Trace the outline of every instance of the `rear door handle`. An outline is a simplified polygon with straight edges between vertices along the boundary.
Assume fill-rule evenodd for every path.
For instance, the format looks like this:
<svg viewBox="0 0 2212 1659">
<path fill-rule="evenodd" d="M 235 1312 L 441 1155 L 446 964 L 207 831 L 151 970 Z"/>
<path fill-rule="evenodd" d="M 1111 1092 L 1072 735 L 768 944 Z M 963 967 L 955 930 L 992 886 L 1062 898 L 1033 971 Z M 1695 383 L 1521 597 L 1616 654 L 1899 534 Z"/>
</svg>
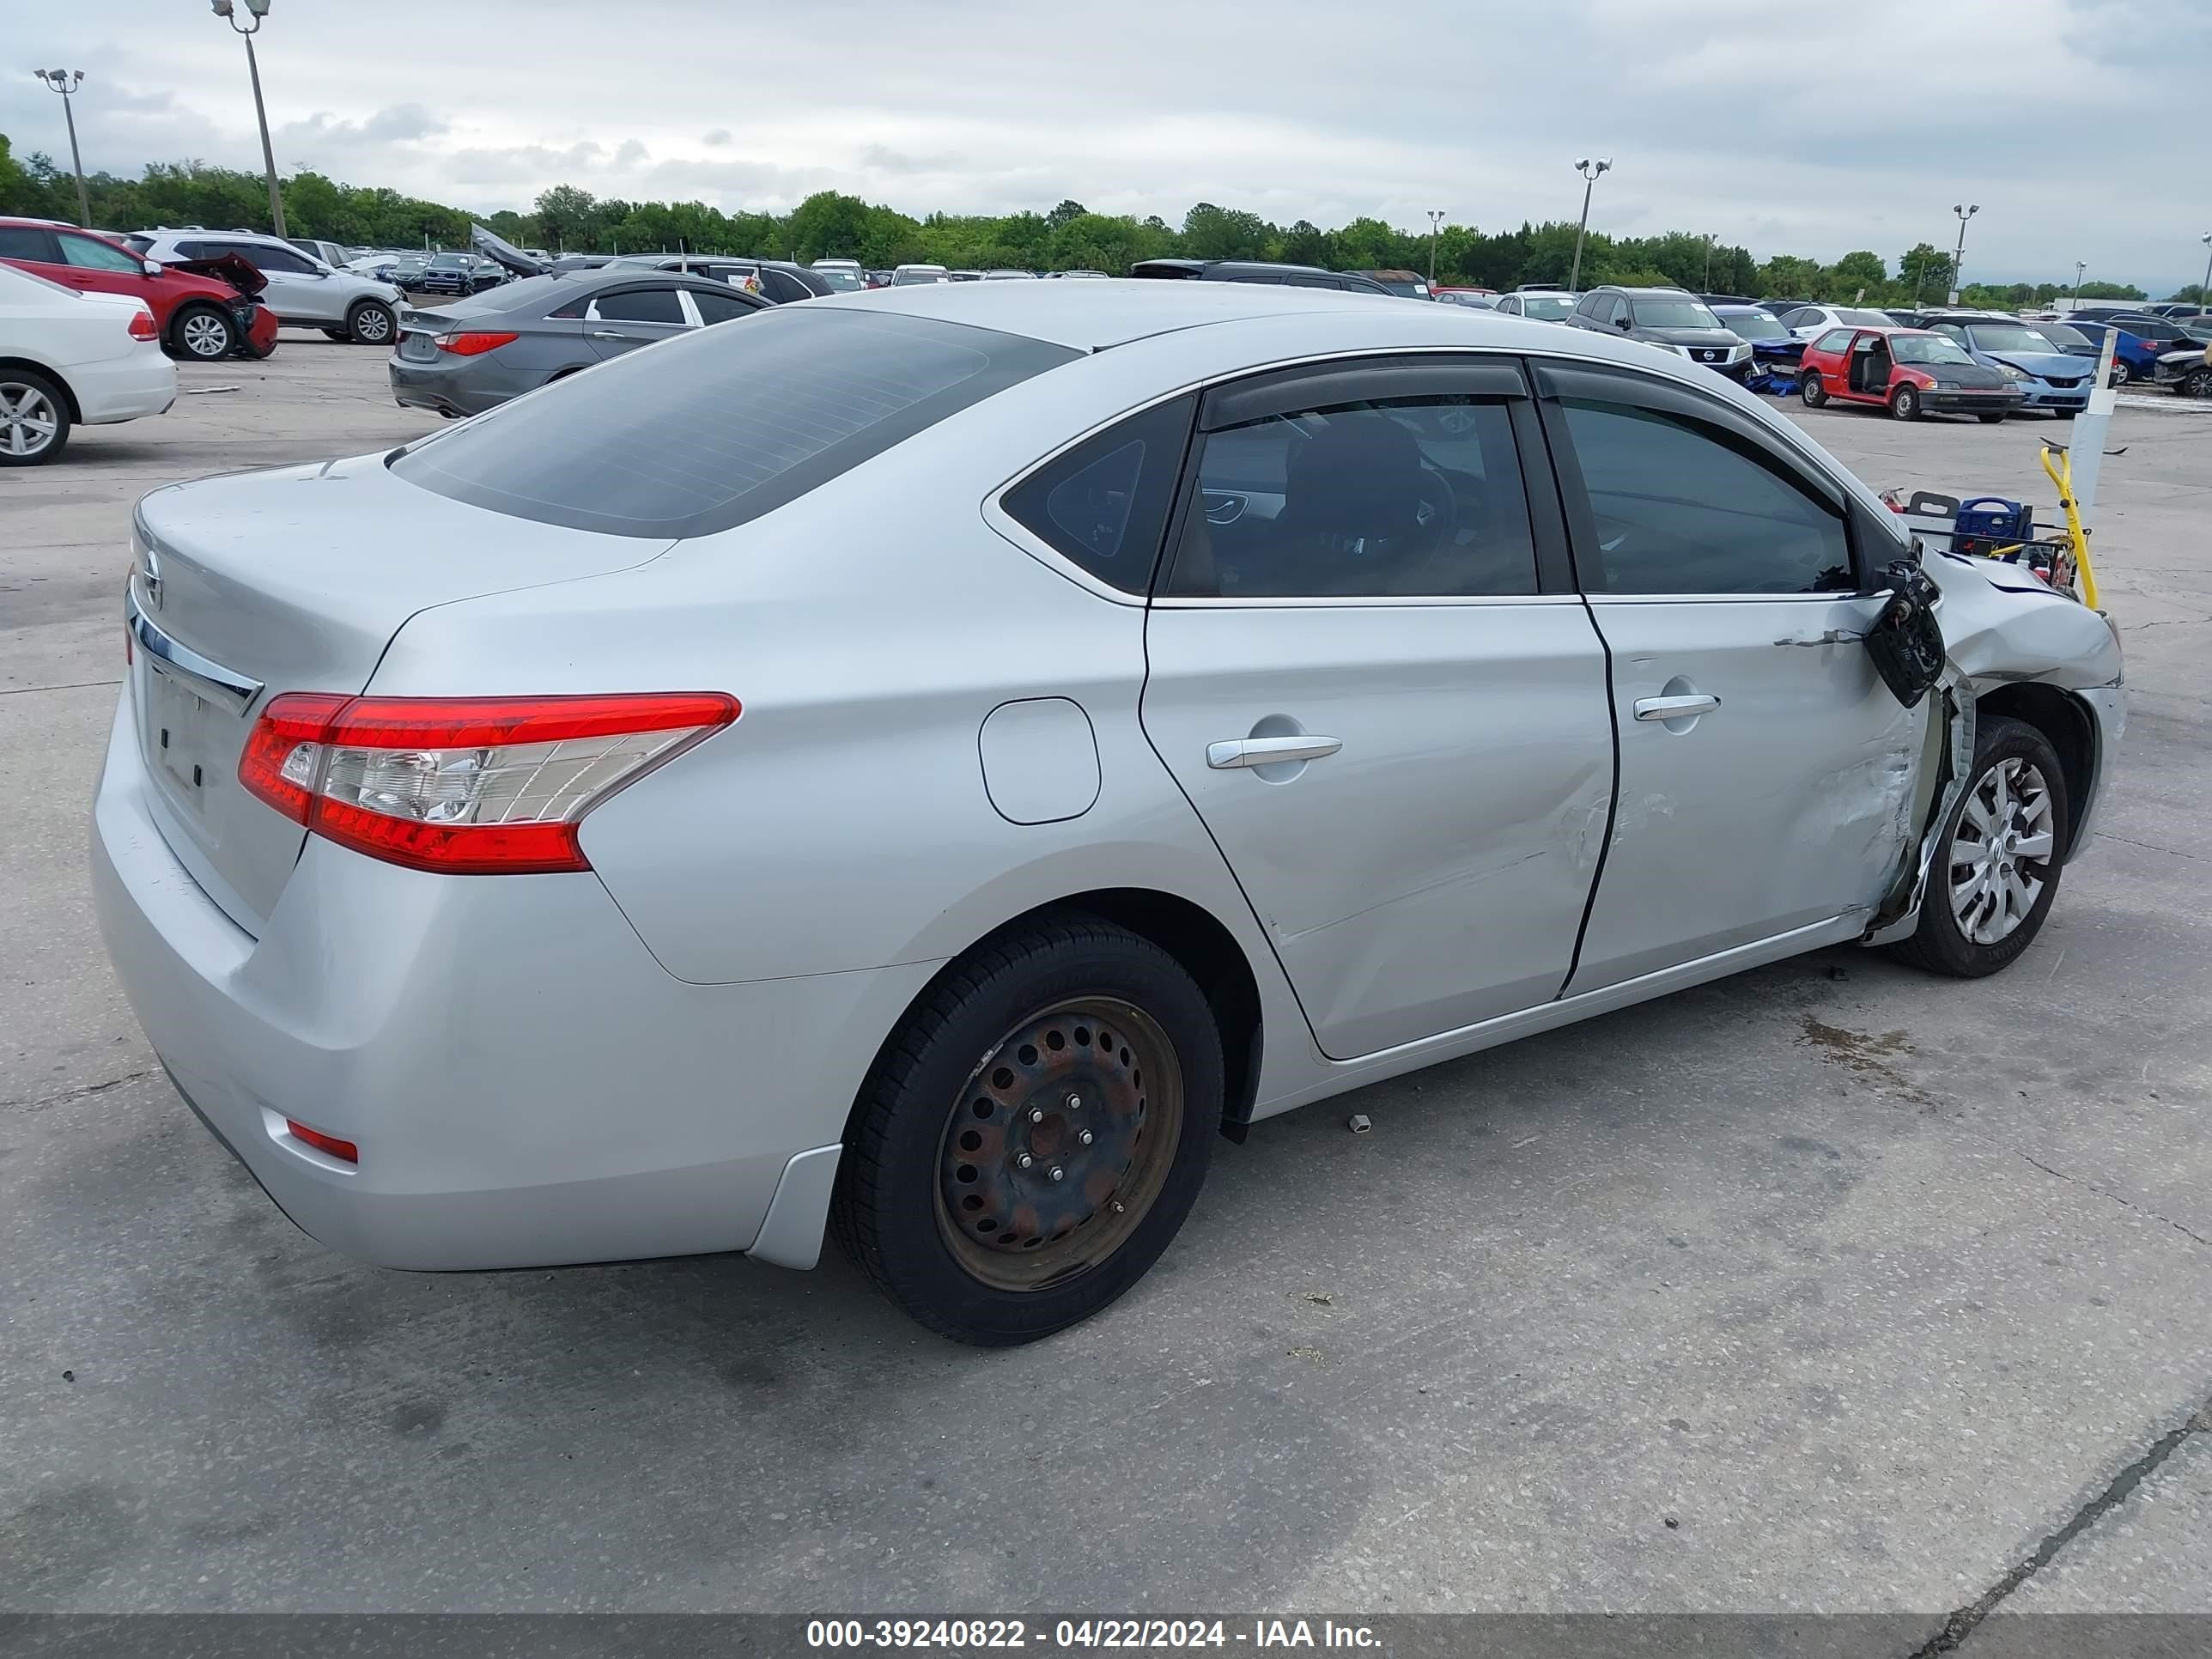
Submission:
<svg viewBox="0 0 2212 1659">
<path fill-rule="evenodd" d="M 1206 752 L 1207 765 L 1213 769 L 1229 769 L 1309 761 L 1323 757 L 1337 752 L 1342 747 L 1340 739 L 1314 734 L 1304 733 L 1290 736 L 1237 739 L 1209 743 Z"/>
<path fill-rule="evenodd" d="M 609 331 L 594 331 L 590 337 L 599 340 L 635 342 L 644 337 Z"/>
<path fill-rule="evenodd" d="M 1722 699 L 1711 694 L 1690 694 L 1638 699 L 1632 705 L 1634 718 L 1639 721 L 1662 721 L 1693 716 L 1717 710 Z"/>
</svg>

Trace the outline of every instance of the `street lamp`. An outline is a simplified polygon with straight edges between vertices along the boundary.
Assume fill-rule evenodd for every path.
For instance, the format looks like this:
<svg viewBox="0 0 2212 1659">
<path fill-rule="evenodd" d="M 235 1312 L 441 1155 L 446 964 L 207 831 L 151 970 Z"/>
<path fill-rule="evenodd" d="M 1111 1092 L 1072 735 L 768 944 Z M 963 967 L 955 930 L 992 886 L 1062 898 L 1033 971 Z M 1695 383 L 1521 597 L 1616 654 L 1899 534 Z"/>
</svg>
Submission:
<svg viewBox="0 0 2212 1659">
<path fill-rule="evenodd" d="M 80 210 L 79 225 L 89 228 L 92 222 L 77 138 L 74 125 L 72 97 L 84 78 L 82 70 L 68 71 L 56 69 L 33 70 L 34 76 L 50 89 L 63 95 Z"/>
<path fill-rule="evenodd" d="M 1444 215 L 1443 210 L 1430 210 L 1428 215 L 1431 222 L 1431 234 L 1428 278 L 1431 289 L 1435 286 L 1437 241 L 1441 222 Z"/>
<path fill-rule="evenodd" d="M 2212 251 L 2209 251 L 2204 282 L 2200 287 L 2198 303 L 2201 307 L 2212 307 Z M 2208 250 L 2212 250 L 2212 232 L 2208 232 L 2199 239 L 2207 246 Z"/>
<path fill-rule="evenodd" d="M 1964 237 L 1967 221 L 1979 211 L 1978 204 L 1961 205 L 1954 204 L 1954 211 L 1959 219 L 1960 228 L 1953 271 L 1953 283 L 1948 302 L 1954 306 L 1960 304 L 1962 289 L 1961 275 Z"/>
<path fill-rule="evenodd" d="M 2079 301 L 2081 279 L 2086 268 L 2086 262 L 2077 261 L 2072 294 L 2071 297 Z"/>
<path fill-rule="evenodd" d="M 1578 288 L 1579 269 L 1586 233 L 1592 192 L 1596 178 L 1614 165 L 1610 158 L 1580 158 L 1575 163 L 1576 168 L 1586 179 L 1585 197 L 1579 226 L 1569 286 L 1570 292 Z"/>
<path fill-rule="evenodd" d="M 280 238 L 286 236 L 286 226 L 252 39 L 269 11 L 271 0 L 242 0 L 252 21 L 240 25 L 233 0 L 210 0 L 212 10 L 245 39 L 268 185 L 274 232 Z"/>
</svg>

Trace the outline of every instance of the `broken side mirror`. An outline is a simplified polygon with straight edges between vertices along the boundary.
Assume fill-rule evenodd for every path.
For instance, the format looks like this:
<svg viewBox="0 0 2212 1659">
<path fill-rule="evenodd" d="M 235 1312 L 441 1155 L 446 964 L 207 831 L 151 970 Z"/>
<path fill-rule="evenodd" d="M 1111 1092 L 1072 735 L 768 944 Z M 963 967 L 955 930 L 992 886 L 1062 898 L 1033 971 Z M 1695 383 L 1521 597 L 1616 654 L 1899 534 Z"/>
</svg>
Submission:
<svg viewBox="0 0 2212 1659">
<path fill-rule="evenodd" d="M 1898 559 L 1887 565 L 1883 576 L 1891 595 L 1866 635 L 1864 644 L 1886 684 L 1905 708 L 1914 708 L 1942 677 L 1946 659 L 1944 643 L 1934 608 L 1941 591 L 1916 559 Z"/>
</svg>

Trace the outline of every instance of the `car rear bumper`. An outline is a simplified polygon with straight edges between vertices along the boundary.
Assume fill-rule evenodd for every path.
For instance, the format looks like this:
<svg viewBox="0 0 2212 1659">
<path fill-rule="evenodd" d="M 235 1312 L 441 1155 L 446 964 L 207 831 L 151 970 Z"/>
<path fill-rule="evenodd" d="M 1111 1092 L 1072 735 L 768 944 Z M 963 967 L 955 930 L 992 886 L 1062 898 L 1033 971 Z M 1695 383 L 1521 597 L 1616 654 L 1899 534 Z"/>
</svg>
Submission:
<svg viewBox="0 0 2212 1659">
<path fill-rule="evenodd" d="M 124 355 L 101 362 L 73 365 L 65 376 L 78 404 L 81 422 L 88 425 L 114 423 L 165 412 L 175 401 L 179 388 L 175 366 L 156 344 L 150 342 Z"/>
<path fill-rule="evenodd" d="M 387 360 L 388 374 L 394 398 L 400 405 L 431 410 L 442 414 L 466 417 L 490 409 L 535 387 L 536 380 L 510 373 L 483 357 L 447 357 L 442 362 L 415 362 L 395 354 Z"/>
<path fill-rule="evenodd" d="M 653 959 L 594 875 L 446 878 L 402 870 L 312 838 L 258 940 L 237 927 L 193 880 L 170 848 L 137 745 L 133 702 L 125 691 L 94 802 L 91 853 L 95 905 L 111 958 L 149 1042 L 183 1096 L 289 1218 L 325 1246 L 381 1266 L 416 1269 L 484 1269 L 747 1249 L 776 1212 L 772 1260 L 807 1266 L 828 1198 L 821 1150 L 833 1146 L 884 1032 L 933 973 L 934 964 L 704 987 L 677 980 Z M 288 1117 L 359 1146 L 351 1167 L 290 1135 Z M 811 1169 L 796 1206 L 775 1199 L 787 1167 Z"/>
</svg>

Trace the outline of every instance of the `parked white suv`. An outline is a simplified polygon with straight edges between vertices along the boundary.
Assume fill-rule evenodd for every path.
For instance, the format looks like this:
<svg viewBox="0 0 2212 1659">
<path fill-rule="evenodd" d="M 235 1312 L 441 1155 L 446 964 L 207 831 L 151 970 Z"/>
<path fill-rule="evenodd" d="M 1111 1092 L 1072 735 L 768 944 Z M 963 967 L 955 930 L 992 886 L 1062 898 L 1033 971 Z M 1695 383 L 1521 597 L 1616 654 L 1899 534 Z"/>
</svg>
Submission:
<svg viewBox="0 0 2212 1659">
<path fill-rule="evenodd" d="M 283 240 L 248 230 L 211 231 L 189 228 L 142 231 L 125 239 L 145 256 L 168 265 L 235 253 L 257 268 L 268 282 L 258 299 L 286 325 L 320 328 L 332 338 L 381 347 L 391 345 L 396 337 L 401 290 L 392 283 L 328 265 Z"/>
</svg>

